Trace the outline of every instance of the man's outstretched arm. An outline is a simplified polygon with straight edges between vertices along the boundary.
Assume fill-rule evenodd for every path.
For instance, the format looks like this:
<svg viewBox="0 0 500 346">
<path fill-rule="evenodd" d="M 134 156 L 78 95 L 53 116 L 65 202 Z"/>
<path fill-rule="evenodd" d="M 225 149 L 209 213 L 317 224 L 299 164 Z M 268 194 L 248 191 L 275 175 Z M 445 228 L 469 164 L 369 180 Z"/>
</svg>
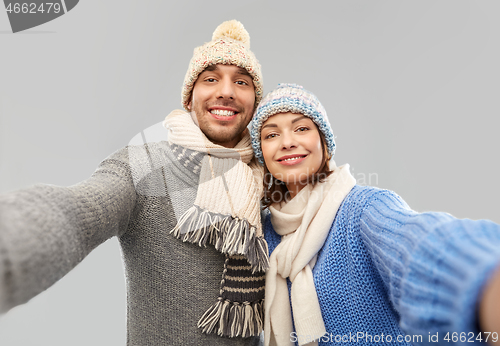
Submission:
<svg viewBox="0 0 500 346">
<path fill-rule="evenodd" d="M 49 185 L 39 185 L 6 194 L 0 196 L 0 314 L 17 305 L 24 303 L 53 284 L 78 264 L 91 250 L 111 237 L 125 232 L 134 206 L 136 196 L 127 158 L 127 150 L 123 149 L 102 162 L 96 171 L 88 180 L 70 187 L 61 187 Z"/>
</svg>

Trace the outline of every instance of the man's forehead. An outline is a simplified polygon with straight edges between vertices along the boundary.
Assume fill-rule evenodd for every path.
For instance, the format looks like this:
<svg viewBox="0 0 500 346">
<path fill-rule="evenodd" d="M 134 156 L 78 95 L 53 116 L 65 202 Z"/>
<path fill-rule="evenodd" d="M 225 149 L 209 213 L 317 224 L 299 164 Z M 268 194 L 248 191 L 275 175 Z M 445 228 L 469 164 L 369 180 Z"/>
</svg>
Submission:
<svg viewBox="0 0 500 346">
<path fill-rule="evenodd" d="M 218 67 L 221 66 L 234 66 L 236 69 L 236 73 L 238 74 L 245 75 L 251 77 L 252 77 L 246 69 L 235 65 L 216 64 L 215 64 L 207 67 L 202 73 L 205 72 L 215 71 L 219 71 L 223 68 Z"/>
</svg>

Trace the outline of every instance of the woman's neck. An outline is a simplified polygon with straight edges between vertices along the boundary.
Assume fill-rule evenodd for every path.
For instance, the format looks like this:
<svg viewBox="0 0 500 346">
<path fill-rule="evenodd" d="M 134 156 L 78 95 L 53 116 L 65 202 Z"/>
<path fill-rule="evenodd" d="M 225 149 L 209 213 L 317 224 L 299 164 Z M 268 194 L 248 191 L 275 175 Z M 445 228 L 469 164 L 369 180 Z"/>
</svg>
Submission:
<svg viewBox="0 0 500 346">
<path fill-rule="evenodd" d="M 290 196 L 290 199 L 292 199 L 304 188 L 306 184 L 294 183 L 288 183 L 286 186 Z"/>
</svg>

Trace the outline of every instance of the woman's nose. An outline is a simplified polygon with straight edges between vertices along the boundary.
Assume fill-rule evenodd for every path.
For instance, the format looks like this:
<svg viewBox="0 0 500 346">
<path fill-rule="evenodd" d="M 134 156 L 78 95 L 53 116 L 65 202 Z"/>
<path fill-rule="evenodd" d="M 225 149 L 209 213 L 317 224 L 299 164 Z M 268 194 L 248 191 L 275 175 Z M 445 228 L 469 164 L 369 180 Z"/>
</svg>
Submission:
<svg viewBox="0 0 500 346">
<path fill-rule="evenodd" d="M 297 143 L 294 137 L 291 133 L 284 132 L 281 136 L 282 141 L 281 144 L 283 150 L 294 148 L 298 147 L 297 146 Z"/>
</svg>

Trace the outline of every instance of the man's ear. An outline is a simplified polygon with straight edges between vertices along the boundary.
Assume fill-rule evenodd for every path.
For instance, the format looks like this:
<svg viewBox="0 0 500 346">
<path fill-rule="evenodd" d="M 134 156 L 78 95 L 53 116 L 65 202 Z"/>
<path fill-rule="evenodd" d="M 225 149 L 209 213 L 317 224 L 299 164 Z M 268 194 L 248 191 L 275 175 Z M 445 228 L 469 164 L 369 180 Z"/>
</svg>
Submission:
<svg viewBox="0 0 500 346">
<path fill-rule="evenodd" d="M 192 92 L 191 90 L 189 97 L 189 101 L 187 105 L 187 109 L 190 111 L 192 111 L 192 101 L 193 97 Z"/>
</svg>

